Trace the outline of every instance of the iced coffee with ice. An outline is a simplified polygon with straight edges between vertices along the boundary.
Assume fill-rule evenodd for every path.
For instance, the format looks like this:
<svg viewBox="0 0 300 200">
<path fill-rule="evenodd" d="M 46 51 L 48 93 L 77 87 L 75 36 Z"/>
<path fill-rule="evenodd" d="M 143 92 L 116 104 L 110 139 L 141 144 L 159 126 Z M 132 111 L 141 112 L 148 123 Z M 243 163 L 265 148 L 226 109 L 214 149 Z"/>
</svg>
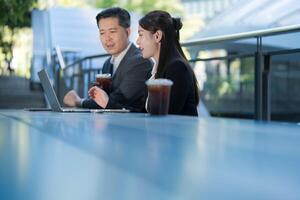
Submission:
<svg viewBox="0 0 300 200">
<path fill-rule="evenodd" d="M 145 82 L 148 88 L 148 93 L 147 110 L 150 114 L 157 115 L 167 115 L 169 110 L 169 103 L 170 99 L 171 87 L 174 83 L 170 80 L 166 79 L 151 79 Z"/>
<path fill-rule="evenodd" d="M 107 73 L 108 74 L 97 74 L 96 76 L 96 80 L 95 85 L 101 88 L 106 91 L 108 91 L 111 86 L 112 82 L 111 74 Z"/>
</svg>

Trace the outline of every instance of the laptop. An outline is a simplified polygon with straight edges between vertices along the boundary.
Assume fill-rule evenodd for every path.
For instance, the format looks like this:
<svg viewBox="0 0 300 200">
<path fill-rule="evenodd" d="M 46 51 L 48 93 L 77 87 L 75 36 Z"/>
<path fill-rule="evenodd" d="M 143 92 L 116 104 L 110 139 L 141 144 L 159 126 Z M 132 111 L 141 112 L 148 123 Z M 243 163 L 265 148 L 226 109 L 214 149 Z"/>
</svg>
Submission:
<svg viewBox="0 0 300 200">
<path fill-rule="evenodd" d="M 48 75 L 45 69 L 42 69 L 42 70 L 38 72 L 38 75 L 40 80 L 45 94 L 51 107 L 51 110 L 55 112 L 91 112 L 95 113 L 112 112 L 119 112 L 124 113 L 131 112 L 127 109 L 91 109 L 71 108 L 65 108 L 61 107 L 56 94 L 52 86 Z M 28 110 L 33 111 L 39 111 L 43 110 L 43 111 L 48 110 L 50 109 L 45 108 L 44 110 L 42 109 L 31 109 L 33 110 L 28 109 Z"/>
</svg>

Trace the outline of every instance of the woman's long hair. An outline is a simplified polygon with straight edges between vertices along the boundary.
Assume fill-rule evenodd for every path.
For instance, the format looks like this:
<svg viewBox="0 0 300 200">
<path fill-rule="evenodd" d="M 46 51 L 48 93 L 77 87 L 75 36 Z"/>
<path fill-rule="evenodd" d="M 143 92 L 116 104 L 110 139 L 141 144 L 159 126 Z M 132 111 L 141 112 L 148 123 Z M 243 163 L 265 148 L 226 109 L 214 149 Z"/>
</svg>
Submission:
<svg viewBox="0 0 300 200">
<path fill-rule="evenodd" d="M 193 78 L 193 83 L 195 90 L 196 101 L 198 105 L 199 99 L 199 94 L 197 82 L 195 75 L 183 52 L 183 51 L 179 42 L 179 35 L 180 37 L 179 31 L 182 27 L 182 23 L 180 18 L 172 18 L 170 14 L 164 11 L 157 10 L 148 13 L 144 17 L 139 20 L 139 25 L 144 29 L 154 34 L 156 31 L 161 30 L 163 34 L 162 35 L 160 51 L 159 58 L 157 65 L 157 72 L 155 78 L 161 77 L 164 70 L 169 60 L 172 59 L 172 54 L 177 51 L 181 55 L 183 59 L 186 63 L 189 69 L 187 70 L 191 71 Z"/>
</svg>

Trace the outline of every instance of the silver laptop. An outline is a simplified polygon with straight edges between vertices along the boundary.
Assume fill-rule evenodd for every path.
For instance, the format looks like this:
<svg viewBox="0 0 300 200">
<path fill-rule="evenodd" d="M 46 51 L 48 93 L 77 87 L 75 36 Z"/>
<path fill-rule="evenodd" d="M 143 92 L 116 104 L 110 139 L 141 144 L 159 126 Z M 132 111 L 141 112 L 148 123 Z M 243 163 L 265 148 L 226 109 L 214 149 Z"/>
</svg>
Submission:
<svg viewBox="0 0 300 200">
<path fill-rule="evenodd" d="M 130 112 L 129 110 L 125 109 L 91 109 L 71 108 L 62 108 L 58 100 L 55 92 L 52 86 L 48 75 L 45 69 L 39 71 L 38 74 L 40 80 L 45 94 L 51 107 L 51 110 L 55 112 L 96 112 L 100 113 L 105 112 Z"/>
</svg>

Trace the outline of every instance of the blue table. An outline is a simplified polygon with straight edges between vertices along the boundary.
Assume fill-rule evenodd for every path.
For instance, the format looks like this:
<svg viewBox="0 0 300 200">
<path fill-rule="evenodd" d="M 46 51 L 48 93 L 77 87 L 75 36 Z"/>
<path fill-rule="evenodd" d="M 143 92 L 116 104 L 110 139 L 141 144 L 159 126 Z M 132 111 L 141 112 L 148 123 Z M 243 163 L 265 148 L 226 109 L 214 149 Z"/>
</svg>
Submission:
<svg viewBox="0 0 300 200">
<path fill-rule="evenodd" d="M 300 126 L 292 124 L 264 123 L 245 120 L 220 119 L 216 118 L 197 118 L 176 116 L 156 117 L 145 114 L 113 114 L 30 112 L 18 110 L 0 110 L 0 199 L 52 200 L 101 199 L 109 200 L 136 199 L 247 199 L 300 199 Z"/>
</svg>

